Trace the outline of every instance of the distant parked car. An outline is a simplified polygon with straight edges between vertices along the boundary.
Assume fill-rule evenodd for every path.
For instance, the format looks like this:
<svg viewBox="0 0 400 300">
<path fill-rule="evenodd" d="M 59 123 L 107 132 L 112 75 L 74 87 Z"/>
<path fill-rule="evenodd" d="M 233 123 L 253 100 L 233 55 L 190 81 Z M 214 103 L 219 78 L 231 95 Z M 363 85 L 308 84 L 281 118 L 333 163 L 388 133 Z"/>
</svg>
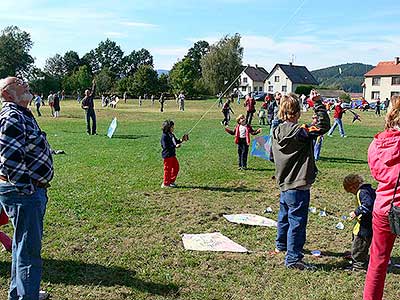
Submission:
<svg viewBox="0 0 400 300">
<path fill-rule="evenodd" d="M 264 92 L 259 92 L 256 94 L 254 94 L 253 98 L 257 101 L 264 101 L 265 97 L 269 94 Z"/>
</svg>

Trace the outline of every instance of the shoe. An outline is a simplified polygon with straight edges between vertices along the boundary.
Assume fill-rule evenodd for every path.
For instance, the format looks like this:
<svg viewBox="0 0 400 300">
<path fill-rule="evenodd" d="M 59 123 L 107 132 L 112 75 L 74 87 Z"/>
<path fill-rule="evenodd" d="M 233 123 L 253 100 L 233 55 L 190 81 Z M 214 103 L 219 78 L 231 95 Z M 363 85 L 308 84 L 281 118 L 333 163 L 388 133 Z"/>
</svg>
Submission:
<svg viewBox="0 0 400 300">
<path fill-rule="evenodd" d="M 94 132 L 96 133 L 92 133 L 92 135 L 98 135 L 98 133 Z"/>
<path fill-rule="evenodd" d="M 347 136 L 345 134 L 344 136 L 340 136 L 343 138 L 347 138 Z"/>
<path fill-rule="evenodd" d="M 273 256 L 281 254 L 285 252 L 286 251 L 282 251 L 276 248 L 272 251 L 268 252 L 269 254 Z"/>
<path fill-rule="evenodd" d="M 238 167 L 238 170 L 243 170 L 243 167 Z"/>
<path fill-rule="evenodd" d="M 289 269 L 295 269 L 303 271 L 304 270 L 316 270 L 316 267 L 314 265 L 308 264 L 302 261 L 298 261 L 298 262 L 291 264 L 286 267 Z"/>
<path fill-rule="evenodd" d="M 224 122 L 221 121 L 220 123 L 223 127 L 224 126 Z"/>
<path fill-rule="evenodd" d="M 41 290 L 40 292 L 39 290 L 39 300 L 44 300 L 49 299 L 50 295 L 50 294 L 46 292 Z"/>
<path fill-rule="evenodd" d="M 330 134 L 328 134 L 328 137 L 332 137 L 332 135 Z"/>
<path fill-rule="evenodd" d="M 177 186 L 175 183 L 171 183 L 169 186 L 169 187 L 174 188 L 178 187 Z"/>
<path fill-rule="evenodd" d="M 168 185 L 165 185 L 163 182 L 161 185 L 161 188 L 169 188 L 172 186 Z"/>
</svg>

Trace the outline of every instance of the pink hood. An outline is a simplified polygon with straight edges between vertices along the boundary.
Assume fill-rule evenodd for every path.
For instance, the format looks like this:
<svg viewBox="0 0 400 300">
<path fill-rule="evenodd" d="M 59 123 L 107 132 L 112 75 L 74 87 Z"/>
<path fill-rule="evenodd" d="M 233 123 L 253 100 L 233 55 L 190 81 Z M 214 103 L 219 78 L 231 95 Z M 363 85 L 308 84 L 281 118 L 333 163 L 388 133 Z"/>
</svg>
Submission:
<svg viewBox="0 0 400 300">
<path fill-rule="evenodd" d="M 400 130 L 387 130 L 376 135 L 368 150 L 368 161 L 372 176 L 379 182 L 376 194 L 377 195 L 374 207 L 374 211 L 380 214 L 386 214 L 390 208 L 390 203 L 393 197 L 394 189 L 400 170 Z M 400 207 L 400 186 L 396 193 L 395 205 Z"/>
</svg>

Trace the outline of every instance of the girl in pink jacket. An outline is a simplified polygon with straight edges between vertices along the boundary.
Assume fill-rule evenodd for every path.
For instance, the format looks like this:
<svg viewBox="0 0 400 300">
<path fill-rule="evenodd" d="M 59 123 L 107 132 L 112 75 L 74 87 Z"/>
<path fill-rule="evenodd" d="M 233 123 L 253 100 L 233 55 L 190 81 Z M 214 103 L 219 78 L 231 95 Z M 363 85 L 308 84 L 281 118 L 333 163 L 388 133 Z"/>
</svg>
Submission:
<svg viewBox="0 0 400 300">
<path fill-rule="evenodd" d="M 400 171 L 400 96 L 394 96 L 391 100 L 391 107 L 388 111 L 385 122 L 385 131 L 376 135 L 368 150 L 368 161 L 372 176 L 378 181 L 378 187 L 376 191 L 376 198 L 373 211 L 373 237 L 370 252 L 370 260 L 364 290 L 364 300 L 381 300 L 383 296 L 384 284 L 389 260 L 396 236 L 391 232 L 388 219 L 388 213 L 391 201 L 395 197 L 394 205 L 400 206 L 400 190 L 399 188 L 394 196 L 395 187 Z"/>
</svg>

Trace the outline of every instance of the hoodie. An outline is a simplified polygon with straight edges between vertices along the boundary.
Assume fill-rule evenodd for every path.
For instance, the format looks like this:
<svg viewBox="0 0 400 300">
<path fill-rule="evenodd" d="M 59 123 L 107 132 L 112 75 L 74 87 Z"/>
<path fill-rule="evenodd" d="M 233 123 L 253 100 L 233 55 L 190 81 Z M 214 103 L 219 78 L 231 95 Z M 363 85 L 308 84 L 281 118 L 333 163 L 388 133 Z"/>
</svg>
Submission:
<svg viewBox="0 0 400 300">
<path fill-rule="evenodd" d="M 316 124 L 311 126 L 288 122 L 288 121 L 281 123 L 272 130 L 272 149 L 276 170 L 276 177 L 281 191 L 285 191 L 291 189 L 303 188 L 311 185 L 315 180 L 318 171 L 315 162 L 313 144 L 313 140 L 319 136 L 327 132 L 330 128 L 330 120 L 325 107 L 320 100 L 315 102 L 315 113 L 317 116 L 317 120 Z"/>
<path fill-rule="evenodd" d="M 390 129 L 376 135 L 369 147 L 368 152 L 368 163 L 370 168 L 371 174 L 378 183 L 378 186 L 376 192 L 376 199 L 374 205 L 374 212 L 375 212 L 381 215 L 387 215 L 390 208 L 390 204 L 393 197 L 395 186 L 400 170 L 400 130 L 394 129 Z M 400 206 L 400 186 L 396 193 L 394 205 Z"/>
</svg>

